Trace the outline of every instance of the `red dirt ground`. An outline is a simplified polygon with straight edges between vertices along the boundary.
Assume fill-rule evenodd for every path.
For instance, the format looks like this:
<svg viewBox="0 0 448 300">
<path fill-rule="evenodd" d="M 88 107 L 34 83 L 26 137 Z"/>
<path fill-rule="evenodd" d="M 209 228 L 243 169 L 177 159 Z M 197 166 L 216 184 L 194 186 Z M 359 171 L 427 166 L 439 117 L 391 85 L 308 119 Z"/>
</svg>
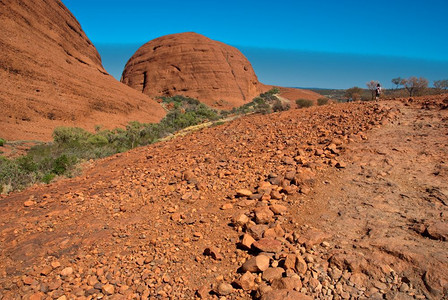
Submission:
<svg viewBox="0 0 448 300">
<path fill-rule="evenodd" d="M 446 95 L 419 99 L 329 105 L 266 115 L 253 115 L 177 138 L 90 163 L 81 176 L 31 188 L 0 198 L 0 299 L 94 299 L 191 299 L 197 297 L 216 299 L 287 299 L 442 299 L 447 296 L 448 280 L 447 231 L 448 211 L 448 112 Z M 243 263 L 258 255 L 268 256 L 269 268 L 265 271 L 238 272 Z M 253 267 L 265 269 L 260 259 Z M 250 246 L 248 235 L 259 241 Z"/>
</svg>

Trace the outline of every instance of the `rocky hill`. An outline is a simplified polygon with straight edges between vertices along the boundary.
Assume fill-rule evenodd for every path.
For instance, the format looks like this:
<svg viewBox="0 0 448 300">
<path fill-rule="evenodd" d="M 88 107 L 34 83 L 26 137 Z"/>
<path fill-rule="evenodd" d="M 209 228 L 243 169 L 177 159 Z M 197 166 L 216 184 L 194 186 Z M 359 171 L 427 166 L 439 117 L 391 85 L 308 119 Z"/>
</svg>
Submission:
<svg viewBox="0 0 448 300">
<path fill-rule="evenodd" d="M 77 126 L 92 130 L 96 124 L 107 127 L 115 127 L 124 125 L 129 121 L 155 122 L 161 119 L 165 114 L 164 110 L 152 99 L 118 82 L 103 69 L 100 56 L 73 15 L 59 0 L 46 1 L 42 0 L 6 0 L 0 2 L 0 26 L 1 30 L 0 41 L 0 101 L 2 109 L 0 116 L 0 137 L 10 140 L 27 139 L 47 140 L 51 138 L 52 130 L 58 125 Z"/>
<path fill-rule="evenodd" d="M 153 40 L 142 46 L 129 60 L 122 75 L 122 82 L 143 93 L 152 97 L 163 96 L 183 95 L 195 98 L 210 106 L 221 109 L 227 109 L 240 106 L 251 101 L 261 93 L 271 88 L 260 83 L 249 61 L 238 49 L 193 32 L 182 33 L 164 36 Z M 319 97 L 315 92 L 303 93 L 307 99 L 315 100 Z"/>
<path fill-rule="evenodd" d="M 448 115 L 448 98 L 433 97 L 411 100 L 334 104 L 267 115 L 251 115 L 188 135 L 137 149 L 92 163 L 81 176 L 0 197 L 0 299 L 48 299 L 139 299 L 192 299 L 196 296 L 205 299 L 366 299 L 444 299 L 448 294 L 447 258 L 448 228 L 448 174 L 446 134 Z"/>
</svg>

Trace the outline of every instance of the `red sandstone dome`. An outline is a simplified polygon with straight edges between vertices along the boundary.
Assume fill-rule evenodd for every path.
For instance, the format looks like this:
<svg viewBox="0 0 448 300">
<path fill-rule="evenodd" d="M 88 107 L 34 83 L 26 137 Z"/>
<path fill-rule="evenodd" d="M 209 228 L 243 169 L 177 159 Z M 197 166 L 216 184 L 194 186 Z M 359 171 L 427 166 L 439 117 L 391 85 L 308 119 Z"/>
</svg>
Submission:
<svg viewBox="0 0 448 300">
<path fill-rule="evenodd" d="M 249 61 L 238 49 L 193 32 L 182 33 L 164 36 L 150 41 L 137 50 L 125 66 L 121 81 L 131 87 L 152 97 L 163 96 L 171 96 L 180 94 L 195 98 L 208 105 L 220 108 L 229 108 L 239 106 L 251 101 L 256 96 L 268 88 L 260 83 Z"/>
<path fill-rule="evenodd" d="M 58 0 L 2 0 L 0 4 L 0 103 L 2 111 L 0 115 L 0 137 L 10 140 L 25 139 L 47 140 L 51 138 L 51 133 L 56 126 L 78 126 L 93 130 L 95 125 L 103 125 L 109 128 L 127 124 L 129 121 L 156 122 L 166 114 L 157 102 L 117 81 L 103 69 L 100 56 L 81 28 L 80 24 L 65 6 Z"/>
</svg>

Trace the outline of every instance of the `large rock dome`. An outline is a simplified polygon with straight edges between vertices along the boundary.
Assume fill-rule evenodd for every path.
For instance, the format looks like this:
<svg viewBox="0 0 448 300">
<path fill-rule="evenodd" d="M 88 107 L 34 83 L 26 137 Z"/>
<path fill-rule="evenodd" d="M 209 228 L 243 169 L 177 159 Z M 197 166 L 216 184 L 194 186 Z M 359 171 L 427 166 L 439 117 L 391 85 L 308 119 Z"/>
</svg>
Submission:
<svg viewBox="0 0 448 300">
<path fill-rule="evenodd" d="M 182 33 L 164 36 L 150 41 L 137 50 L 125 66 L 121 81 L 131 87 L 152 97 L 163 96 L 183 95 L 195 98 L 208 105 L 219 108 L 227 108 L 236 107 L 248 102 L 267 88 L 259 82 L 249 61 L 238 49 L 193 32 Z"/>
<path fill-rule="evenodd" d="M 66 7 L 58 0 L 2 0 L 0 4 L 0 102 L 2 110 L 0 117 L 0 137 L 10 140 L 27 139 L 50 140 L 53 129 L 57 126 L 77 126 L 92 130 L 96 124 L 108 127 L 115 127 L 126 124 L 130 121 L 155 122 L 161 119 L 165 114 L 163 108 L 153 100 L 117 81 L 103 69 L 100 56 L 96 49 L 83 31 L 79 23 Z"/>
</svg>

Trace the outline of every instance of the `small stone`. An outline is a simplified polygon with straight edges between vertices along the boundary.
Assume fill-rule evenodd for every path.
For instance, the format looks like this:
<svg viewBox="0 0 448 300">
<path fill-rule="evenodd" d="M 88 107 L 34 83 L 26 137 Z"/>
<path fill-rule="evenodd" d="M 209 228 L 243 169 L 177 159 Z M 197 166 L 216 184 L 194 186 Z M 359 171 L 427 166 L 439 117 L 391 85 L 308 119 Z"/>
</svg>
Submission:
<svg viewBox="0 0 448 300">
<path fill-rule="evenodd" d="M 181 221 L 182 217 L 181 219 L 181 214 L 177 212 L 175 213 L 173 213 L 170 218 L 172 219 L 170 220 L 177 222 Z"/>
<path fill-rule="evenodd" d="M 26 276 L 22 278 L 22 282 L 26 285 L 32 285 L 34 283 L 34 279 L 33 279 L 30 277 Z"/>
<path fill-rule="evenodd" d="M 62 284 L 62 280 L 58 280 L 50 282 L 49 281 L 48 288 L 50 291 L 57 290 Z"/>
<path fill-rule="evenodd" d="M 231 209 L 233 208 L 233 204 L 231 203 L 225 203 L 227 204 L 223 204 L 221 207 L 222 210 L 226 210 Z"/>
<path fill-rule="evenodd" d="M 286 194 L 288 195 L 292 195 L 296 193 L 298 190 L 297 186 L 290 185 L 285 187 L 281 190 L 281 191 Z"/>
<path fill-rule="evenodd" d="M 58 296 L 57 300 L 67 300 L 67 297 L 64 295 L 63 295 L 59 297 Z"/>
<path fill-rule="evenodd" d="M 266 224 L 270 222 L 271 221 L 274 214 L 267 206 L 262 206 L 264 207 L 258 207 L 254 209 L 255 217 L 255 222 L 258 224 Z"/>
<path fill-rule="evenodd" d="M 28 300 L 39 300 L 43 299 L 43 294 L 41 293 L 36 293 L 32 294 L 31 296 L 29 296 Z"/>
<path fill-rule="evenodd" d="M 262 272 L 269 268 L 270 258 L 267 256 L 262 254 L 255 257 L 253 257 L 249 258 L 241 267 L 244 272 L 253 272 L 251 273 L 258 272 Z"/>
<path fill-rule="evenodd" d="M 210 291 L 209 287 L 208 287 L 204 285 L 205 286 L 201 286 L 196 292 L 197 296 L 202 299 L 206 299 L 210 295 Z"/>
<path fill-rule="evenodd" d="M 353 273 L 351 277 L 350 278 L 350 282 L 354 284 L 357 288 L 366 286 L 369 280 L 368 276 L 362 273 L 358 272 L 357 273 Z"/>
<path fill-rule="evenodd" d="M 60 273 L 61 276 L 68 276 L 72 274 L 73 272 L 73 268 L 71 267 L 67 267 L 63 269 Z"/>
<path fill-rule="evenodd" d="M 283 229 L 280 225 L 281 224 L 277 224 L 273 227 L 268 229 L 264 232 L 263 237 L 268 238 L 282 237 L 285 235 L 285 231 Z"/>
<path fill-rule="evenodd" d="M 52 262 L 51 263 L 52 268 L 56 269 L 57 268 L 61 266 L 60 262 L 56 261 Z"/>
<path fill-rule="evenodd" d="M 250 220 L 248 216 L 244 214 L 239 213 L 233 217 L 232 220 L 233 224 L 239 226 L 243 226 L 249 222 Z"/>
<path fill-rule="evenodd" d="M 26 207 L 28 207 L 32 206 L 36 204 L 36 202 L 32 200 L 28 200 L 26 201 L 25 201 L 23 205 Z"/>
<path fill-rule="evenodd" d="M 51 266 L 46 266 L 42 268 L 40 272 L 41 275 L 47 276 L 53 269 Z"/>
<path fill-rule="evenodd" d="M 304 259 L 300 255 L 296 255 L 295 269 L 297 270 L 298 274 L 302 275 L 306 273 L 307 269 L 307 265 Z"/>
<path fill-rule="evenodd" d="M 320 284 L 319 280 L 318 280 L 315 278 L 311 277 L 308 283 L 309 285 L 312 289 L 314 292 L 317 289 Z"/>
<path fill-rule="evenodd" d="M 286 206 L 278 204 L 274 204 L 270 206 L 271 211 L 276 215 L 282 215 L 286 213 L 288 209 Z"/>
<path fill-rule="evenodd" d="M 261 283 L 258 287 L 255 295 L 256 299 L 259 299 L 264 295 L 269 292 L 273 290 L 271 286 L 269 286 L 265 283 Z"/>
<path fill-rule="evenodd" d="M 250 272 L 246 272 L 246 273 L 242 275 L 238 281 L 236 282 L 238 286 L 239 286 L 244 290 L 248 291 L 249 290 L 253 290 L 255 287 L 255 276 Z"/>
<path fill-rule="evenodd" d="M 285 270 L 295 270 L 296 259 L 297 259 L 296 255 L 294 254 L 288 254 L 285 259 L 284 262 L 284 266 Z"/>
<path fill-rule="evenodd" d="M 261 252 L 267 252 L 276 253 L 281 251 L 282 249 L 282 243 L 279 241 L 274 239 L 268 238 L 263 238 L 259 240 L 254 242 L 252 246 L 254 248 Z"/>
<path fill-rule="evenodd" d="M 401 293 L 402 291 L 403 293 L 409 291 L 409 289 L 410 289 L 408 284 L 404 283 L 402 283 L 399 289 Z"/>
<path fill-rule="evenodd" d="M 237 196 L 242 197 L 249 197 L 253 194 L 252 193 L 250 190 L 246 189 L 240 189 L 236 191 Z"/>
<path fill-rule="evenodd" d="M 252 245 L 255 241 L 255 239 L 249 234 L 244 234 L 242 239 L 240 245 L 247 250 L 250 250 L 252 246 Z"/>
<path fill-rule="evenodd" d="M 115 287 L 111 284 L 106 284 L 101 288 L 103 289 L 101 289 L 103 293 L 107 295 L 111 295 L 115 293 Z"/>
<path fill-rule="evenodd" d="M 294 170 L 290 170 L 286 172 L 285 175 L 285 179 L 289 180 L 293 180 L 296 174 L 296 171 Z"/>
<path fill-rule="evenodd" d="M 95 276 L 93 275 L 89 277 L 87 281 L 87 284 L 91 286 L 94 286 L 97 282 L 98 284 L 98 278 Z"/>
<path fill-rule="evenodd" d="M 213 246 L 209 247 L 204 250 L 204 255 L 210 256 L 215 260 L 222 260 L 223 257 L 220 252 L 219 249 Z"/>
<path fill-rule="evenodd" d="M 373 286 L 380 290 L 384 290 L 383 291 L 387 290 L 387 286 L 386 284 L 381 282 L 377 280 L 376 280 L 373 282 Z"/>
<path fill-rule="evenodd" d="M 283 278 L 277 279 L 273 281 L 271 286 L 275 289 L 282 290 L 280 289 L 293 290 L 300 290 L 302 287 L 302 283 L 299 277 L 287 277 Z"/>
<path fill-rule="evenodd" d="M 283 198 L 282 194 L 278 191 L 276 190 L 272 190 L 270 194 L 271 198 L 274 199 L 279 200 Z"/>
<path fill-rule="evenodd" d="M 430 238 L 438 240 L 447 241 L 448 241 L 448 223 L 446 222 L 436 222 L 436 223 L 429 225 L 426 229 L 426 231 Z"/>
<path fill-rule="evenodd" d="M 301 187 L 300 188 L 300 193 L 301 193 L 305 195 L 309 194 L 311 192 L 311 188 L 307 186 L 303 186 Z"/>
<path fill-rule="evenodd" d="M 285 157 L 287 156 L 283 157 L 282 162 L 287 165 L 295 165 L 295 160 L 291 157 Z"/>
<path fill-rule="evenodd" d="M 223 296 L 224 296 L 228 295 L 232 293 L 234 289 L 233 289 L 232 285 L 231 285 L 227 283 L 220 283 L 218 286 L 216 291 L 218 295 Z"/>
<path fill-rule="evenodd" d="M 262 238 L 264 233 L 268 228 L 268 226 L 264 224 L 259 224 L 251 226 L 247 229 L 248 234 L 249 232 L 253 238 L 257 240 Z"/>
<path fill-rule="evenodd" d="M 269 268 L 263 272 L 262 279 L 270 283 L 277 279 L 283 278 L 282 277 L 285 269 L 277 267 L 273 268 L 271 268 L 273 267 Z"/>
</svg>

